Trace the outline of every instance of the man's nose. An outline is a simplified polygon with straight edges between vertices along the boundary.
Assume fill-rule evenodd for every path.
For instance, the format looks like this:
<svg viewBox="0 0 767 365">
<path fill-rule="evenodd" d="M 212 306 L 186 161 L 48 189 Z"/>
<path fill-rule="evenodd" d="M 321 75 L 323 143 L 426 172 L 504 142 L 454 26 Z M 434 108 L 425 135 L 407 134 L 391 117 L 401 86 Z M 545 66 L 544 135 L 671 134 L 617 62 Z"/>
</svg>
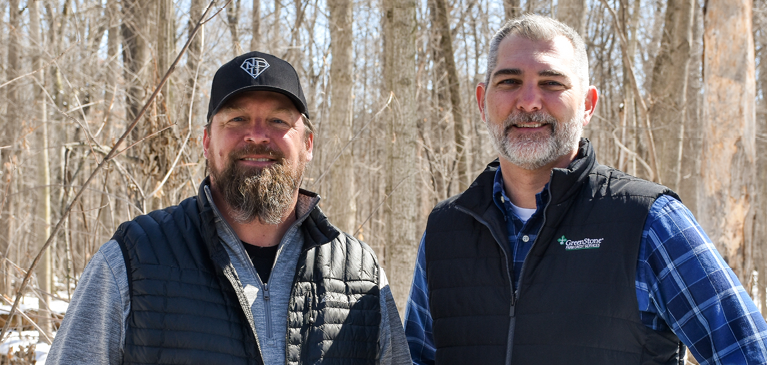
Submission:
<svg viewBox="0 0 767 365">
<path fill-rule="evenodd" d="M 254 123 L 256 124 L 249 127 L 244 137 L 245 142 L 250 143 L 258 144 L 265 143 L 269 143 L 269 134 L 268 129 L 258 123 Z"/>
<path fill-rule="evenodd" d="M 540 91 L 537 85 L 531 84 L 527 84 L 522 87 L 519 94 L 516 108 L 521 111 L 528 112 L 532 112 L 540 110 L 542 108 L 541 97 Z"/>
</svg>

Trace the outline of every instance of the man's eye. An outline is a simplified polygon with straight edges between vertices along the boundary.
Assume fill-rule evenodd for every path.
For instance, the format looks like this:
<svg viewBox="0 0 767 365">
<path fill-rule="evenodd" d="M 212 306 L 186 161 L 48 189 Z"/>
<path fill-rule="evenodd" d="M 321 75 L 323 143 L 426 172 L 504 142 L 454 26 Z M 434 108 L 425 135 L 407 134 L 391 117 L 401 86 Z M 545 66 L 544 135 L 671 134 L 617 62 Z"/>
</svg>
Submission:
<svg viewBox="0 0 767 365">
<path fill-rule="evenodd" d="M 565 86 L 561 83 L 556 81 L 547 81 L 542 83 L 543 85 L 551 87 L 560 87 Z"/>
<path fill-rule="evenodd" d="M 288 125 L 288 123 L 281 119 L 273 119 L 272 122 L 273 123 L 281 125 Z"/>
<path fill-rule="evenodd" d="M 519 80 L 513 79 L 503 79 L 498 82 L 498 84 L 509 85 L 519 84 L 520 82 Z"/>
<path fill-rule="evenodd" d="M 240 116 L 239 117 L 235 117 L 231 119 L 230 118 L 230 122 L 240 122 L 245 121 L 245 118 Z"/>
</svg>

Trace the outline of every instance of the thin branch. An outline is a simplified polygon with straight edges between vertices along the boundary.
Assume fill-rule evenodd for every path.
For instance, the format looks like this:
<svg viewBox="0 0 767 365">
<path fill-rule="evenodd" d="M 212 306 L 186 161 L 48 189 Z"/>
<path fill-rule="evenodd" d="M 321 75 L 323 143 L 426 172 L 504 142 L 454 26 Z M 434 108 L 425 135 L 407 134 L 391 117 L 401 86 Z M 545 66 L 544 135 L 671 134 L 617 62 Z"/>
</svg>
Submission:
<svg viewBox="0 0 767 365">
<path fill-rule="evenodd" d="M 129 135 L 139 122 L 175 69 L 182 56 L 185 54 L 189 46 L 201 27 L 215 0 L 211 0 L 196 25 L 186 43 L 162 79 L 156 87 L 155 90 L 135 118 L 102 161 L 96 167 L 68 206 L 62 214 L 62 218 L 57 223 L 47 241 L 42 247 L 32 263 L 17 292 L 15 301 L 9 313 L 7 321 L 0 335 L 0 343 L 2 343 L 6 336 L 14 315 L 17 311 L 18 305 L 29 282 L 31 274 L 45 252 L 51 244 L 67 217 L 72 208 L 79 200 L 86 188 L 99 172 L 103 168 L 118 154 L 118 148 Z"/>
</svg>

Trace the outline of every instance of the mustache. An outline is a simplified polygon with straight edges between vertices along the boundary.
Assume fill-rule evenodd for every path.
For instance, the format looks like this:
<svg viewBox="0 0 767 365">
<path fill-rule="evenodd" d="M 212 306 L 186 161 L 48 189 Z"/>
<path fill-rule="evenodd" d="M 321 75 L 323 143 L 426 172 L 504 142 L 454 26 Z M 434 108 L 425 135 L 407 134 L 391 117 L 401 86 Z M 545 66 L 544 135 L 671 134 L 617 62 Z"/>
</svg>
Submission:
<svg viewBox="0 0 767 365">
<path fill-rule="evenodd" d="M 559 124 L 556 118 L 545 112 L 531 112 L 515 111 L 507 117 L 503 124 L 503 130 L 506 135 L 514 127 L 528 123 L 535 123 L 552 124 L 552 132 L 556 130 Z"/>
<path fill-rule="evenodd" d="M 268 155 L 271 157 L 276 159 L 278 163 L 284 163 L 285 157 L 283 153 L 279 151 L 262 144 L 256 145 L 250 144 L 242 148 L 232 151 L 231 155 L 235 160 L 243 158 L 249 155 Z"/>
<path fill-rule="evenodd" d="M 507 117 L 508 118 L 504 121 L 504 125 L 507 129 L 513 126 L 528 123 L 538 123 L 551 124 L 556 127 L 558 123 L 557 119 L 545 112 L 529 112 L 515 111 Z"/>
</svg>

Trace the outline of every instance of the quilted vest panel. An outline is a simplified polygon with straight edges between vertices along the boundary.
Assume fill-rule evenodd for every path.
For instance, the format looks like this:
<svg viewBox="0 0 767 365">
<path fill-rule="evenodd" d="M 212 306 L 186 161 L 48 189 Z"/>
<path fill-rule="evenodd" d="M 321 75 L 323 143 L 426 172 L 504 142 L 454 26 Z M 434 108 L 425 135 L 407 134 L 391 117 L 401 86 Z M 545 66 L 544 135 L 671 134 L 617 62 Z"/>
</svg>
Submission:
<svg viewBox="0 0 767 365">
<path fill-rule="evenodd" d="M 375 364 L 378 356 L 381 315 L 379 287 L 379 267 L 373 251 L 365 244 L 333 228 L 321 214 L 312 214 L 304 223 L 306 248 L 300 257 L 289 307 L 287 350 L 286 356 L 288 364 Z"/>
<path fill-rule="evenodd" d="M 240 364 L 260 364 L 261 360 L 255 339 L 242 310 L 236 294 L 220 269 L 214 263 L 205 241 L 196 198 L 188 198 L 178 206 L 143 215 L 121 225 L 114 236 L 123 250 L 129 275 L 131 306 L 125 343 L 124 364 L 206 364 L 217 363 Z"/>
</svg>

